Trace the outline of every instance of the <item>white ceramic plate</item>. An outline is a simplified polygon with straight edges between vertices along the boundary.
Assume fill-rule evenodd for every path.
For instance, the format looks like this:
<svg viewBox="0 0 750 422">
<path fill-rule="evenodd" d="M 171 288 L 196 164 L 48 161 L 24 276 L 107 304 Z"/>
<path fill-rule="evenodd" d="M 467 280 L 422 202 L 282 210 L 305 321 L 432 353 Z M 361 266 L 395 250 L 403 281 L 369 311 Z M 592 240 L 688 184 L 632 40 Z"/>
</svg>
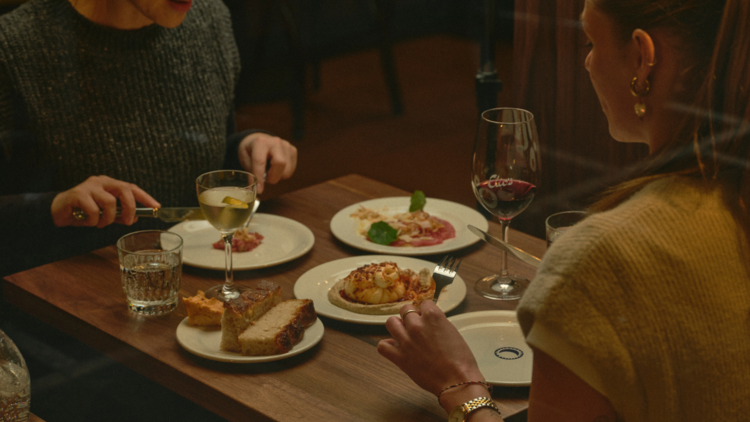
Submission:
<svg viewBox="0 0 750 422">
<path fill-rule="evenodd" d="M 334 236 L 347 245 L 370 252 L 397 255 L 407 255 L 411 256 L 437 254 L 458 250 L 473 244 L 480 240 L 477 236 L 468 231 L 467 225 L 471 224 L 485 231 L 489 228 L 488 221 L 477 211 L 458 203 L 428 197 L 423 211 L 451 223 L 456 230 L 456 237 L 445 241 L 439 245 L 416 247 L 394 247 L 375 243 L 368 240 L 358 232 L 361 221 L 349 216 L 362 206 L 391 215 L 407 212 L 410 205 L 410 197 L 389 197 L 364 201 L 345 208 L 336 213 L 329 224 Z"/>
<path fill-rule="evenodd" d="M 269 267 L 290 261 L 303 255 L 311 249 L 315 240 L 313 233 L 309 228 L 298 222 L 284 217 L 268 214 L 256 213 L 247 229 L 251 232 L 257 232 L 264 236 L 261 244 L 252 251 L 233 253 L 233 270 L 246 270 Z M 195 267 L 219 270 L 225 270 L 225 262 L 224 251 L 213 248 L 212 244 L 221 239 L 219 232 L 205 220 L 199 221 L 185 221 L 174 226 L 168 230 L 178 234 L 183 237 L 183 263 Z"/>
<path fill-rule="evenodd" d="M 244 356 L 238 353 L 225 351 L 220 349 L 221 331 L 219 327 L 196 327 L 189 325 L 187 316 L 177 327 L 176 336 L 179 344 L 189 352 L 201 357 L 211 360 L 234 363 L 254 363 L 274 361 L 292 357 L 308 350 L 314 346 L 322 339 L 324 332 L 323 322 L 319 319 L 305 330 L 302 340 L 287 353 L 267 356 Z"/>
<path fill-rule="evenodd" d="M 470 347 L 487 382 L 493 385 L 504 386 L 529 386 L 531 382 L 533 354 L 531 349 L 526 343 L 516 317 L 515 311 L 482 311 L 456 315 L 448 318 L 458 329 Z"/>
<path fill-rule="evenodd" d="M 345 258 L 319 265 L 303 274 L 296 282 L 294 288 L 294 293 L 297 299 L 312 299 L 314 303 L 317 314 L 341 321 L 372 325 L 383 325 L 391 315 L 371 315 L 355 313 L 333 305 L 328 299 L 328 291 L 341 279 L 345 277 L 354 270 L 362 266 L 387 261 L 395 262 L 401 269 L 410 269 L 418 272 L 423 268 L 434 269 L 437 264 L 427 261 L 410 257 L 394 256 L 370 255 Z M 452 310 L 462 302 L 466 295 L 466 283 L 457 275 L 452 284 L 444 289 L 437 302 L 438 307 L 445 312 Z"/>
</svg>

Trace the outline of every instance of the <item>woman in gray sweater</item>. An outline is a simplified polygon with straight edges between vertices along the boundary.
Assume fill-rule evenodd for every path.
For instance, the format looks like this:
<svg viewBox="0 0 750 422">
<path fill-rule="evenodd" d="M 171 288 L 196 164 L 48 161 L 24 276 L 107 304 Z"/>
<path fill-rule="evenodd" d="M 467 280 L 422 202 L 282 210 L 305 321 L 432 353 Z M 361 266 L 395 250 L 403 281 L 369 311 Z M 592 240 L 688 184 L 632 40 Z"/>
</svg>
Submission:
<svg viewBox="0 0 750 422">
<path fill-rule="evenodd" d="M 0 18 L 0 248 L 0 275 L 112 244 L 124 233 L 133 230 L 135 203 L 145 206 L 196 206 L 194 179 L 204 172 L 224 168 L 249 170 L 262 181 L 269 163 L 267 182 L 274 183 L 291 176 L 296 166 L 297 150 L 284 140 L 256 129 L 234 134 L 233 93 L 240 67 L 227 9 L 220 0 L 181 1 L 163 0 L 125 0 L 104 2 L 93 0 L 34 0 Z M 72 207 L 82 208 L 91 217 L 82 223 L 71 217 Z M 159 226 L 155 221 L 140 221 L 137 228 Z M 115 206 L 124 207 L 121 217 L 115 217 Z"/>
</svg>

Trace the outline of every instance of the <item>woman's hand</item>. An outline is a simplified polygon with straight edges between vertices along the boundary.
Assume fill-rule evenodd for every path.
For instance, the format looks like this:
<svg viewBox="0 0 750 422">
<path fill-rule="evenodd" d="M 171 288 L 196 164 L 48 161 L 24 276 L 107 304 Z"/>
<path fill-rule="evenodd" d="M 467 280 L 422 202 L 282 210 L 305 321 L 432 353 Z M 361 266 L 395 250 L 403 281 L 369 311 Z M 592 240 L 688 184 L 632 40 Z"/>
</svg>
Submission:
<svg viewBox="0 0 750 422">
<path fill-rule="evenodd" d="M 240 162 L 245 170 L 251 172 L 256 176 L 258 193 L 263 193 L 265 181 L 272 184 L 277 183 L 281 180 L 290 178 L 296 169 L 297 159 L 297 149 L 286 140 L 260 132 L 256 132 L 244 138 L 239 145 L 238 154 Z M 267 162 L 270 167 L 266 170 Z"/>
<path fill-rule="evenodd" d="M 70 226 L 95 226 L 101 228 L 115 222 L 122 224 L 130 225 L 137 221 L 135 214 L 136 202 L 156 209 L 160 204 L 148 194 L 137 186 L 133 184 L 113 179 L 107 176 L 91 176 L 87 180 L 71 189 L 57 195 L 52 202 L 51 211 L 54 223 L 57 227 Z M 78 220 L 73 216 L 74 208 L 80 209 L 88 216 L 86 220 Z M 119 200 L 122 210 L 120 216 L 115 215 Z"/>
<path fill-rule="evenodd" d="M 394 316 L 387 319 L 386 326 L 393 338 L 379 341 L 378 352 L 395 364 L 422 388 L 436 395 L 446 387 L 468 381 L 486 381 L 479 369 L 472 352 L 455 326 L 448 320 L 443 312 L 431 300 L 424 300 L 417 312 L 404 313 L 418 309 L 412 305 L 406 305 L 400 309 L 401 318 Z"/>
</svg>

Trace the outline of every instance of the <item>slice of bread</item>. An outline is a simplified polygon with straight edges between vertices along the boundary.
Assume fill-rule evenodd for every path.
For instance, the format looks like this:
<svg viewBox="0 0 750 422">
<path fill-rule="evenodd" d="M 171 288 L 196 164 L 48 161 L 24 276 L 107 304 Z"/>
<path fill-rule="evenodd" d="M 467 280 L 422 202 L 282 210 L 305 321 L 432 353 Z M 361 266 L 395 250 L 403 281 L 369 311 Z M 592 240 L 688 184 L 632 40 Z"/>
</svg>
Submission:
<svg viewBox="0 0 750 422">
<path fill-rule="evenodd" d="M 303 337 L 305 328 L 316 322 L 317 318 L 312 300 L 306 299 L 295 299 L 282 302 L 271 309 L 259 319 L 250 325 L 239 337 L 239 341 L 243 355 L 252 356 L 271 355 L 285 353 L 291 350 Z"/>
<path fill-rule="evenodd" d="M 188 315 L 188 321 L 191 326 L 205 326 L 220 325 L 222 316 L 224 312 L 223 303 L 215 298 L 207 299 L 203 291 L 198 290 L 196 295 L 191 297 L 183 297 L 183 301 Z"/>
<path fill-rule="evenodd" d="M 243 291 L 239 298 L 228 301 L 224 303 L 224 313 L 221 320 L 222 335 L 220 345 L 221 349 L 236 352 L 241 352 L 241 347 L 238 340 L 239 335 L 254 321 L 258 319 L 270 309 L 281 302 L 282 296 L 281 287 L 271 282 L 264 280 L 254 289 Z"/>
</svg>

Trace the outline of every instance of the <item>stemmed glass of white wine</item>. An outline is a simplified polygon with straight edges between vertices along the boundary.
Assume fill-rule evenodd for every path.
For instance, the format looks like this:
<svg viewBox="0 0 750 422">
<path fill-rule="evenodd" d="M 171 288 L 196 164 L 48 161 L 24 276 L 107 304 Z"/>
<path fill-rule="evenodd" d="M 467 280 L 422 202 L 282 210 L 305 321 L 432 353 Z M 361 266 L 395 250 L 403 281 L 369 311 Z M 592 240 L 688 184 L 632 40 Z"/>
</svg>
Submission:
<svg viewBox="0 0 750 422">
<path fill-rule="evenodd" d="M 474 149 L 472 168 L 472 186 L 477 200 L 492 214 L 497 217 L 502 226 L 503 240 L 508 243 L 508 230 L 511 219 L 526 209 L 534 197 L 541 180 L 540 150 L 536 126 L 533 114 L 525 110 L 514 108 L 497 108 L 484 111 L 480 119 Z M 522 277 L 509 274 L 507 267 L 507 253 L 502 251 L 502 264 L 501 273 L 482 278 L 475 283 L 475 290 L 484 297 L 497 300 L 516 300 L 522 296 L 529 281 Z"/>
<path fill-rule="evenodd" d="M 239 297 L 241 288 L 234 284 L 232 262 L 232 245 L 233 237 L 237 230 L 243 226 L 251 216 L 256 195 L 256 180 L 254 175 L 248 172 L 232 170 L 219 170 L 200 175 L 196 180 L 196 186 L 199 203 L 206 220 L 218 230 L 224 242 L 225 250 L 225 283 L 208 289 L 204 294 L 209 298 L 215 297 L 219 300 L 224 301 Z"/>
</svg>

